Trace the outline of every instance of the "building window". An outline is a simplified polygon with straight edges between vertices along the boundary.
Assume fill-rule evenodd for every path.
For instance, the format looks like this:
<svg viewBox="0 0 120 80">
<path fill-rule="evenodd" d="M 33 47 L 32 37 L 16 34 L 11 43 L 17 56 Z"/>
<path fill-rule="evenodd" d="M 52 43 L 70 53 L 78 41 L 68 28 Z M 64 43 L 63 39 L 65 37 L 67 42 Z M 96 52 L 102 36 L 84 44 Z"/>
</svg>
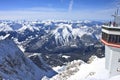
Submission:
<svg viewBox="0 0 120 80">
<path fill-rule="evenodd" d="M 118 40 L 119 38 L 118 42 L 120 43 L 120 35 L 119 37 Z"/>
<path fill-rule="evenodd" d="M 120 59 L 118 59 L 118 62 L 120 62 Z"/>
<path fill-rule="evenodd" d="M 120 44 L 120 35 L 117 35 L 107 34 L 103 32 L 102 33 L 102 39 L 108 42 L 109 43 Z"/>
<path fill-rule="evenodd" d="M 117 68 L 117 72 L 120 72 L 120 68 Z"/>
</svg>

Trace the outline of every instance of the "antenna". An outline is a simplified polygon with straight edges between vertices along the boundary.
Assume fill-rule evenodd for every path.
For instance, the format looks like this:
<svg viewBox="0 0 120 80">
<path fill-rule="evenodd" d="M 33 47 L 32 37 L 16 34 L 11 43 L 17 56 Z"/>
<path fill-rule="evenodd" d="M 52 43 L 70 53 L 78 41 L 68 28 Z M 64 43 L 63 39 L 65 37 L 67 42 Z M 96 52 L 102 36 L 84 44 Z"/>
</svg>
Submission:
<svg viewBox="0 0 120 80">
<path fill-rule="evenodd" d="M 119 14 L 120 2 L 119 0 L 116 1 L 116 6 L 117 10 L 116 11 L 116 15 L 118 15 Z"/>
<path fill-rule="evenodd" d="M 120 1 L 118 0 L 117 0 L 115 5 L 117 5 L 115 6 L 119 8 L 120 6 Z"/>
<path fill-rule="evenodd" d="M 115 12 L 112 16 L 115 17 L 119 14 L 119 9 L 118 6 Z"/>
<path fill-rule="evenodd" d="M 119 8 L 118 6 L 116 13 L 117 16 L 119 13 Z"/>
</svg>

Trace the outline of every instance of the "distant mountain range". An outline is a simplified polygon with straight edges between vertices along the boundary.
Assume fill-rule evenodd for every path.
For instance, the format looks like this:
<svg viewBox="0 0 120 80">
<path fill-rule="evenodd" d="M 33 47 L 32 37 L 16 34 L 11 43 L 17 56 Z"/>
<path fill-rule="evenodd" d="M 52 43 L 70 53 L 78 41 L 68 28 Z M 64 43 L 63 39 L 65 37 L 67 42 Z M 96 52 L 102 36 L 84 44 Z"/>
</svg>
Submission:
<svg viewBox="0 0 120 80">
<path fill-rule="evenodd" d="M 62 65 L 66 62 L 73 61 L 71 60 L 77 59 L 81 59 L 85 61 L 87 61 L 90 56 L 92 55 L 96 55 L 99 57 L 104 57 L 104 46 L 100 43 L 101 29 L 101 25 L 104 23 L 97 21 L 87 21 L 89 20 L 81 21 L 65 21 L 65 20 L 63 21 L 23 21 L 1 21 L 0 24 L 0 38 L 3 39 L 7 35 L 8 38 L 14 40 L 18 46 L 22 46 L 25 52 L 24 53 L 29 56 L 30 54 L 37 53 L 42 53 L 41 55 L 47 63 L 53 66 Z M 68 56 L 70 57 L 66 59 L 62 57 L 62 55 Z M 58 62 L 55 62 L 56 59 L 59 59 Z M 45 56 L 49 56 L 49 60 L 47 57 Z M 55 57 L 54 58 L 54 59 L 51 58 Z"/>
</svg>

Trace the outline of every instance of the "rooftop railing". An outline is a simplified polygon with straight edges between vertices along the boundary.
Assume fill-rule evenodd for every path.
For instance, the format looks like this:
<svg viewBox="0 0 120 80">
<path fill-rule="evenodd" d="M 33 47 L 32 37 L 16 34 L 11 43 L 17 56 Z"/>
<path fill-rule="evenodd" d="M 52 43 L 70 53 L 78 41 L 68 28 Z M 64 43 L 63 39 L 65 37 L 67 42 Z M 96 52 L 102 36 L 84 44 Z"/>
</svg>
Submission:
<svg viewBox="0 0 120 80">
<path fill-rule="evenodd" d="M 105 26 L 114 27 L 120 27 L 120 24 L 115 23 L 117 22 L 111 22 L 111 21 L 107 23 L 104 23 Z"/>
</svg>

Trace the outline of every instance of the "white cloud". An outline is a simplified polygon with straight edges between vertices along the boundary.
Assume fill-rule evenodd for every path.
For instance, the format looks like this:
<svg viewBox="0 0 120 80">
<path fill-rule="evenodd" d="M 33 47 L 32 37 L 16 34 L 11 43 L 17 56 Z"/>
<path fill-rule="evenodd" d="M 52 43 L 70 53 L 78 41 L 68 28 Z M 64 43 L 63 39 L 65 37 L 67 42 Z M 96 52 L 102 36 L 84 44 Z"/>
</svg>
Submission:
<svg viewBox="0 0 120 80">
<path fill-rule="evenodd" d="M 66 17 L 66 12 L 55 12 L 57 11 L 52 12 L 48 12 L 34 11 L 24 11 L 20 10 L 22 11 L 0 11 L 0 19 L 9 19 L 7 20 L 11 19 L 9 20 L 13 19 L 11 20 L 22 19 L 32 20 L 41 19 L 60 19 L 64 18 L 65 15 Z"/>
<path fill-rule="evenodd" d="M 74 1 L 75 0 L 70 0 L 68 11 L 71 12 L 73 7 Z"/>
</svg>

